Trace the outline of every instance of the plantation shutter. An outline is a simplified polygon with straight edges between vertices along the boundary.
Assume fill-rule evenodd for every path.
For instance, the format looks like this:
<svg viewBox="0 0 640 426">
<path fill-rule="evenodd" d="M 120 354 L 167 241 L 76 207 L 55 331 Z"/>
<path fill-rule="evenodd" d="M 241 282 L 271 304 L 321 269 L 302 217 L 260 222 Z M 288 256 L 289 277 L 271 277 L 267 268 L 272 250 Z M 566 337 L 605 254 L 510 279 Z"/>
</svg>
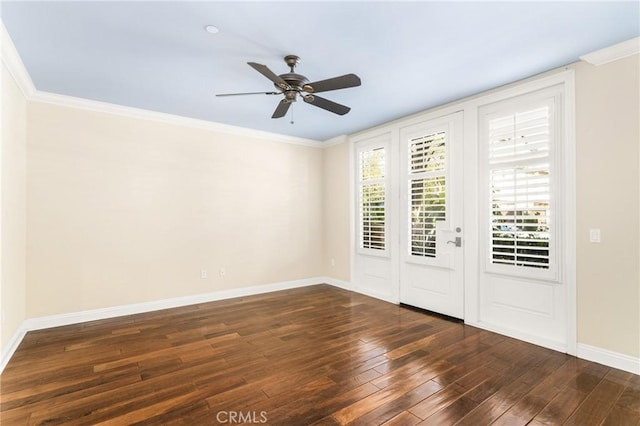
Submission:
<svg viewBox="0 0 640 426">
<path fill-rule="evenodd" d="M 366 249 L 384 251 L 386 247 L 386 166 L 386 155 L 384 147 L 376 147 L 371 149 L 360 151 L 358 155 L 359 199 L 359 248 Z"/>
<path fill-rule="evenodd" d="M 410 233 L 410 255 L 435 258 L 437 254 L 436 249 L 436 222 L 446 220 L 446 132 L 440 131 L 409 140 L 408 148 L 409 191 Z"/>
<path fill-rule="evenodd" d="M 506 113 L 495 114 L 488 121 L 488 163 L 490 214 L 489 262 L 494 265 L 506 265 L 511 267 L 549 269 L 552 262 L 553 227 L 552 180 L 552 144 L 553 140 L 552 121 L 552 104 L 539 105 L 535 107 Z"/>
</svg>

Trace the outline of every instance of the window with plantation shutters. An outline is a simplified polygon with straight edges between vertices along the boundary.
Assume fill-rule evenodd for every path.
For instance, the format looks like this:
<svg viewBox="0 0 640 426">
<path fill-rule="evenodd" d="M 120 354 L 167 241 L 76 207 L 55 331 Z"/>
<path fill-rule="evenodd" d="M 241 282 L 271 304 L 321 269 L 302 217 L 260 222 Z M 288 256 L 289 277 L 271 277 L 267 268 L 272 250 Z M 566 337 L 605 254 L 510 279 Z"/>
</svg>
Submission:
<svg viewBox="0 0 640 426">
<path fill-rule="evenodd" d="M 410 222 L 410 255 L 416 256 L 436 258 L 436 223 L 446 219 L 446 131 L 440 131 L 409 140 L 408 167 L 409 174 L 408 183 Z"/>
<path fill-rule="evenodd" d="M 490 233 L 488 240 L 489 247 L 488 260 L 492 265 L 543 270 L 549 270 L 553 265 L 554 224 L 553 183 L 553 147 L 554 139 L 553 118 L 554 110 L 552 101 L 545 101 L 488 115 L 485 125 L 486 150 L 488 157 L 489 212 L 488 216 Z"/>
<path fill-rule="evenodd" d="M 386 153 L 384 147 L 376 147 L 367 150 L 363 150 L 358 153 L 359 207 L 359 247 L 363 249 L 384 251 L 386 247 L 386 179 Z"/>
</svg>

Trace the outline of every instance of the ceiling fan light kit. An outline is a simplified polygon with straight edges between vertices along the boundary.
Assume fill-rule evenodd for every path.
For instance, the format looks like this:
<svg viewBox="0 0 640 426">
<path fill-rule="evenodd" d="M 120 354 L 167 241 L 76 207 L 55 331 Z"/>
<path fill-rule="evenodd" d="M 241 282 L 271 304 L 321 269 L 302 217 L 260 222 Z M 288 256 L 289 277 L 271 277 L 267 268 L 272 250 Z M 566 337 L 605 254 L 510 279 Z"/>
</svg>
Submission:
<svg viewBox="0 0 640 426">
<path fill-rule="evenodd" d="M 313 94 L 314 93 L 330 91 L 359 86 L 362 82 L 356 74 L 348 74 L 320 81 L 311 82 L 303 75 L 294 72 L 295 68 L 301 59 L 295 55 L 288 55 L 283 58 L 285 62 L 290 68 L 290 72 L 278 75 L 271 71 L 267 66 L 253 62 L 247 62 L 251 67 L 273 82 L 278 92 L 257 92 L 220 94 L 215 96 L 228 96 L 261 94 L 270 95 L 283 95 L 284 97 L 277 106 L 272 116 L 273 119 L 284 117 L 292 103 L 297 101 L 298 94 L 307 103 L 339 115 L 344 115 L 351 111 L 349 107 L 337 103 Z"/>
</svg>

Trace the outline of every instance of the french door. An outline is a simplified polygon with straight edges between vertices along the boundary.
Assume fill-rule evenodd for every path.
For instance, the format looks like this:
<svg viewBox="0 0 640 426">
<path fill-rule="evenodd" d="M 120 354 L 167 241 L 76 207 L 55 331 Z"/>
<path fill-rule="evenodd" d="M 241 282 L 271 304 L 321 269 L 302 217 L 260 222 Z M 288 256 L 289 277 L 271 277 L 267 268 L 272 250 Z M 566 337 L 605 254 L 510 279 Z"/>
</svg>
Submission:
<svg viewBox="0 0 640 426">
<path fill-rule="evenodd" d="M 555 349 L 575 354 L 575 145 L 573 135 L 573 73 L 564 72 L 478 97 L 429 113 L 388 124 L 352 137 L 354 160 L 354 245 L 351 281 L 354 290 L 395 303 L 402 303 L 463 319 L 466 323 Z"/>
</svg>

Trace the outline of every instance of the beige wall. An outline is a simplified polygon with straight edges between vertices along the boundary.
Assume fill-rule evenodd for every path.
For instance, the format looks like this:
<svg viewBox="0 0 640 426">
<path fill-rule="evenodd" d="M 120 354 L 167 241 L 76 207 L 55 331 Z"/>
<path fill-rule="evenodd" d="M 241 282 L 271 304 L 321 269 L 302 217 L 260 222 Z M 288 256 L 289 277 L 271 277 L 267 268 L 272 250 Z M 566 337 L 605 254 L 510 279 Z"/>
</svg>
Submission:
<svg viewBox="0 0 640 426">
<path fill-rule="evenodd" d="M 34 317 L 87 310 L 319 276 L 323 274 L 322 225 L 323 151 L 316 148 L 237 136 L 157 122 L 34 102 L 28 104 L 27 245 L 27 317 Z M 208 269 L 209 279 L 200 279 L 200 269 Z M 220 277 L 219 269 L 226 269 L 226 277 Z"/>
<path fill-rule="evenodd" d="M 325 275 L 335 279 L 350 281 L 350 258 L 349 199 L 350 195 L 349 174 L 349 147 L 346 137 L 342 142 L 324 149 L 324 168 L 323 172 L 324 186 L 323 220 L 324 238 L 324 255 Z"/>
<path fill-rule="evenodd" d="M 576 67 L 576 131 L 577 153 L 577 300 L 578 342 L 636 357 L 640 357 L 640 283 L 639 266 L 640 212 L 639 207 L 640 177 L 639 172 L 640 118 L 640 73 L 639 54 L 601 66 L 578 63 Z M 598 244 L 589 242 L 589 228 L 601 228 L 602 242 Z"/>
<path fill-rule="evenodd" d="M 1 77 L 2 81 L 1 148 L 0 154 L 1 182 L 1 215 L 0 234 L 1 238 L 0 287 L 0 310 L 1 314 L 0 341 L 1 354 L 7 350 L 7 343 L 15 334 L 26 317 L 25 273 L 26 237 L 25 219 L 26 165 L 26 100 L 11 75 L 2 63 Z"/>
</svg>

